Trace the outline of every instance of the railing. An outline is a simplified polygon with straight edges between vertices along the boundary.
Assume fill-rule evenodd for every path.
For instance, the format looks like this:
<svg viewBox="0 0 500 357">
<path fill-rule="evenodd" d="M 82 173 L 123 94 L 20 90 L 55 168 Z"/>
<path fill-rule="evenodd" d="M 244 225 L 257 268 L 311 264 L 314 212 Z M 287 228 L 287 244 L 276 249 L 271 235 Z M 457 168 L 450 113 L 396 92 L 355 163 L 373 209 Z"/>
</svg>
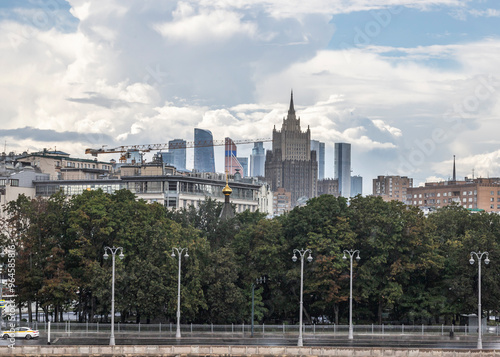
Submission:
<svg viewBox="0 0 500 357">
<path fill-rule="evenodd" d="M 409 335 L 442 336 L 455 335 L 460 336 L 477 335 L 478 326 L 432 325 L 353 325 L 354 334 L 363 335 Z M 227 334 L 238 336 L 251 334 L 251 325 L 247 324 L 216 325 L 212 324 L 181 324 L 181 332 L 185 335 Z M 176 323 L 156 324 L 126 324 L 117 322 L 115 326 L 115 333 L 128 334 L 151 334 L 169 336 L 174 336 L 176 331 Z M 80 323 L 68 321 L 67 322 L 55 323 L 50 324 L 51 333 L 80 334 L 91 334 L 105 332 L 110 332 L 112 326 L 108 323 Z M 292 334 L 298 334 L 298 325 L 270 325 L 263 324 L 254 326 L 254 334 L 261 336 L 272 336 L 277 337 Z M 332 324 L 328 325 L 314 325 L 303 325 L 303 333 L 311 335 L 347 335 L 349 326 Z M 500 325 L 486 326 L 482 329 L 484 335 L 499 336 L 500 332 Z M 33 322 L 30 327 L 43 331 L 47 331 L 49 325 L 45 322 Z"/>
</svg>

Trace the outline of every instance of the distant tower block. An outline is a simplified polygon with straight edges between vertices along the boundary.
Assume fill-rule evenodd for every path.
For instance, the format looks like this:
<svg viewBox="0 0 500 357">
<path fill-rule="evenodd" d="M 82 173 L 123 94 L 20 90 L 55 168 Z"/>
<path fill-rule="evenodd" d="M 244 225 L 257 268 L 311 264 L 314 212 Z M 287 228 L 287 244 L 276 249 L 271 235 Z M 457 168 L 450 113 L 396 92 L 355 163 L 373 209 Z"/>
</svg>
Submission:
<svg viewBox="0 0 500 357">
<path fill-rule="evenodd" d="M 194 130 L 194 139 L 195 143 L 194 152 L 194 170 L 201 172 L 215 172 L 214 148 L 213 145 L 213 137 L 212 133 L 208 130 L 196 128 Z"/>
</svg>

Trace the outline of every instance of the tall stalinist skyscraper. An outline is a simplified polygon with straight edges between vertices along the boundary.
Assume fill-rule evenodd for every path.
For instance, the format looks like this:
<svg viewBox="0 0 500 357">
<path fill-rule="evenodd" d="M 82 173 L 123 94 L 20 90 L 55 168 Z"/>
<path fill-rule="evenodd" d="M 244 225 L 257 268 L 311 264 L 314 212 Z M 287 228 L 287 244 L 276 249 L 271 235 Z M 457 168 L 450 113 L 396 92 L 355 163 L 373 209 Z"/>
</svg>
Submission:
<svg viewBox="0 0 500 357">
<path fill-rule="evenodd" d="M 273 142 L 272 151 L 267 151 L 265 167 L 265 174 L 266 180 L 271 186 L 271 190 L 275 191 L 280 187 L 291 193 L 292 199 L 292 206 L 296 205 L 298 199 L 304 197 L 308 199 L 317 196 L 317 190 L 318 164 L 316 158 L 316 152 L 311 150 L 311 138 L 309 126 L 305 132 L 301 132 L 300 119 L 296 117 L 293 100 L 293 93 L 292 91 L 288 115 L 283 120 L 281 131 L 273 129 Z"/>
</svg>

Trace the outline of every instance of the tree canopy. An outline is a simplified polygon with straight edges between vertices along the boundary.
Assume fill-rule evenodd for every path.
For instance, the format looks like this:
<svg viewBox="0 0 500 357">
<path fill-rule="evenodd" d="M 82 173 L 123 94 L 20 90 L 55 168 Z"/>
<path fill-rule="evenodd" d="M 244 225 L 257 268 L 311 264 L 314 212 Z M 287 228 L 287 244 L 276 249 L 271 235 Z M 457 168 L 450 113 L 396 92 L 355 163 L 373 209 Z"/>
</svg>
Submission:
<svg viewBox="0 0 500 357">
<path fill-rule="evenodd" d="M 499 255 L 500 216 L 484 213 L 472 213 L 458 206 L 446 207 L 426 217 L 418 210 L 396 201 L 386 202 L 377 197 L 357 197 L 350 200 L 325 195 L 311 199 L 307 204 L 279 217 L 268 218 L 262 213 L 245 211 L 228 220 L 218 220 L 222 204 L 207 198 L 190 207 L 173 212 L 158 204 L 138 200 L 130 191 L 122 190 L 110 194 L 97 190 L 70 197 L 57 193 L 47 199 L 30 199 L 22 195 L 6 205 L 7 216 L 0 220 L 2 244 L 16 246 L 16 283 L 17 305 L 29 307 L 28 319 L 40 318 L 30 309 L 33 304 L 54 321 L 62 320 L 64 312 L 73 311 L 80 321 L 108 321 L 111 308 L 111 262 L 103 259 L 104 247 L 122 247 L 125 259 L 116 259 L 116 308 L 123 322 L 167 322 L 175 320 L 177 306 L 178 256 L 171 257 L 173 248 L 188 248 L 189 258 L 181 257 L 181 313 L 183 323 L 250 323 L 252 286 L 259 277 L 266 277 L 266 284 L 254 286 L 256 321 L 270 323 L 297 323 L 300 297 L 300 262 L 292 262 L 293 249 L 311 249 L 313 261 L 304 265 L 304 312 L 306 323 L 323 322 L 347 323 L 348 311 L 350 261 L 342 259 L 344 250 L 358 249 L 361 259 L 353 263 L 354 322 L 359 323 L 432 323 L 458 321 L 461 314 L 475 313 L 477 308 L 477 258 L 474 265 L 469 264 L 471 252 L 488 251 L 492 264 L 482 266 L 484 311 L 497 311 L 500 292 L 499 269 L 496 260 Z"/>
</svg>

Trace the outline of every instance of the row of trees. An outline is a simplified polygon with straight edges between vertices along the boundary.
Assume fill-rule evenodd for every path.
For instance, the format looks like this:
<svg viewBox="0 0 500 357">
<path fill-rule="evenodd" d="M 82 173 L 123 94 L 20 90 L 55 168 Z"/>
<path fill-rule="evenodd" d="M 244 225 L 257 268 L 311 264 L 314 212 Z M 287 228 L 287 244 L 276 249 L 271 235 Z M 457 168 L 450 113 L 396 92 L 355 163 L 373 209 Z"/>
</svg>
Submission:
<svg viewBox="0 0 500 357">
<path fill-rule="evenodd" d="M 124 189 L 111 195 L 98 190 L 67 198 L 61 192 L 47 199 L 20 197 L 6 206 L 8 216 L 1 221 L 2 244 L 15 244 L 17 248 L 16 271 L 16 291 L 18 307 L 29 306 L 29 320 L 40 317 L 31 310 L 32 303 L 55 321 L 62 320 L 62 311 L 74 311 L 80 321 L 107 320 L 110 312 L 111 288 L 111 262 L 103 260 L 104 246 L 122 246 L 126 259 L 116 261 L 116 310 L 121 312 L 121 321 L 175 321 L 177 299 L 177 258 L 170 258 L 173 247 L 188 247 L 190 257 L 182 262 L 182 323 L 250 323 L 251 286 L 257 277 L 266 276 L 266 284 L 257 286 L 255 291 L 256 321 L 268 323 L 295 323 L 298 319 L 300 285 L 300 264 L 292 262 L 293 249 L 310 248 L 313 253 L 313 261 L 304 265 L 304 310 L 306 322 L 323 321 L 346 323 L 348 315 L 349 261 L 342 259 L 344 249 L 360 249 L 361 260 L 354 265 L 354 300 L 353 318 L 356 323 L 415 323 L 457 322 L 461 314 L 477 312 L 477 265 L 469 265 L 470 251 L 489 251 L 491 263 L 482 270 L 482 305 L 485 311 L 498 309 L 499 285 L 498 243 L 500 235 L 500 216 L 483 213 L 473 214 L 458 206 L 446 207 L 426 218 L 420 211 L 396 201 L 385 202 L 379 198 L 358 196 L 350 201 L 325 195 L 310 200 L 306 206 L 297 208 L 285 215 L 271 219 L 260 213 L 243 212 L 230 220 L 218 220 L 222 204 L 207 198 L 198 207 L 172 212 L 157 204 L 146 204 Z"/>
</svg>

